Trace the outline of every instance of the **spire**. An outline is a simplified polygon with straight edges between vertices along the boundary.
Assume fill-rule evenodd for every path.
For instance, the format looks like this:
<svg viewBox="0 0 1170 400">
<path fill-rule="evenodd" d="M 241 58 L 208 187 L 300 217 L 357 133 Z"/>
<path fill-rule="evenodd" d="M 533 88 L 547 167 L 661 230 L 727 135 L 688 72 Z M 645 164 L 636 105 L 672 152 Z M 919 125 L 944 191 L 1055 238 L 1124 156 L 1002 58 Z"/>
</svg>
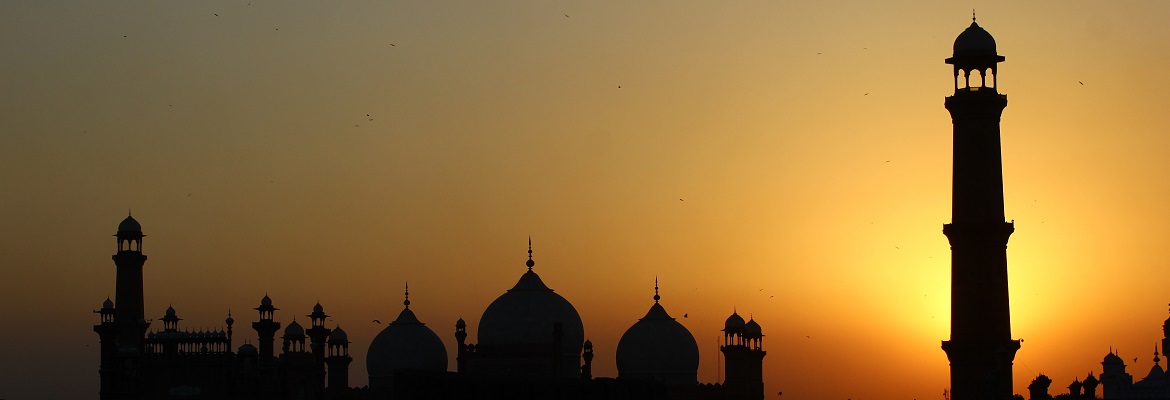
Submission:
<svg viewBox="0 0 1170 400">
<path fill-rule="evenodd" d="M 403 303 L 406 308 L 409 308 L 410 303 L 409 298 L 409 285 L 406 281 L 405 299 Z"/>
<path fill-rule="evenodd" d="M 659 294 L 658 279 L 656 275 L 655 280 L 655 285 L 654 290 L 655 288 L 655 294 L 653 298 L 656 304 L 659 302 L 660 298 Z"/>
<path fill-rule="evenodd" d="M 535 263 L 533 260 L 533 256 L 531 236 L 529 236 L 528 241 L 528 259 L 526 263 L 526 267 L 527 266 L 529 271 L 531 272 L 533 267 Z"/>
<path fill-rule="evenodd" d="M 976 21 L 975 9 L 973 7 L 972 12 L 972 20 L 974 24 Z"/>
<path fill-rule="evenodd" d="M 1160 361 L 1158 347 L 1157 342 L 1155 345 L 1154 357 L 1153 360 L 1156 366 L 1160 365 Z"/>
</svg>

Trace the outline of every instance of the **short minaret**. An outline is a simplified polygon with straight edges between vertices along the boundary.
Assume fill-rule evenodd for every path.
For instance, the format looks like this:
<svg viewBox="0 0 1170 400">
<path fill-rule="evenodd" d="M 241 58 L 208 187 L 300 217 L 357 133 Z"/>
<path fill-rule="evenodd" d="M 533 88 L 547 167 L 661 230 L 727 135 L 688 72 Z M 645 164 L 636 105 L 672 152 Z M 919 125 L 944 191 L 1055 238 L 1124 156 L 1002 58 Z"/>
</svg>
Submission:
<svg viewBox="0 0 1170 400">
<path fill-rule="evenodd" d="M 338 325 L 332 331 L 328 338 L 328 351 L 325 361 L 328 366 L 328 390 L 332 392 L 341 391 L 348 388 L 348 379 L 349 375 L 348 366 L 353 361 L 348 352 L 348 346 L 349 342 L 346 333 Z"/>
<path fill-rule="evenodd" d="M 1030 383 L 1028 387 L 1030 395 L 1030 400 L 1050 400 L 1051 396 L 1049 393 L 1049 388 L 1052 380 L 1044 374 L 1040 374 Z"/>
<path fill-rule="evenodd" d="M 164 328 L 164 332 L 172 335 L 178 333 L 178 321 L 183 320 L 177 316 L 176 310 L 171 306 L 169 305 L 162 318 Z M 163 353 L 172 356 L 179 354 L 179 345 L 178 341 L 172 340 L 168 340 L 163 343 Z"/>
<path fill-rule="evenodd" d="M 281 324 L 274 321 L 274 312 L 279 308 L 275 308 L 270 297 L 266 294 L 262 299 L 259 307 L 255 308 L 259 313 L 259 320 L 252 323 L 252 327 L 258 333 L 259 355 L 259 364 L 264 365 L 271 364 L 275 357 L 274 346 L 275 332 L 280 329 Z"/>
<path fill-rule="evenodd" d="M 229 308 L 225 322 L 227 329 L 226 334 L 227 332 L 227 336 L 228 344 L 227 342 L 228 349 L 232 348 L 233 326 L 234 322 L 234 318 L 232 316 Z"/>
<path fill-rule="evenodd" d="M 591 367 L 591 363 L 594 356 L 594 351 L 593 346 L 590 340 L 586 340 L 583 345 L 583 353 L 582 355 L 584 362 L 582 366 L 581 377 L 585 379 L 592 379 Z"/>
<path fill-rule="evenodd" d="M 99 324 L 92 327 L 99 336 L 100 344 L 100 354 L 99 377 L 100 381 L 99 398 L 104 399 L 113 398 L 116 391 L 114 387 L 116 368 L 117 342 L 116 344 L 117 328 L 115 321 L 115 309 L 113 301 L 108 298 L 103 302 L 102 308 L 93 312 L 100 315 Z"/>
<path fill-rule="evenodd" d="M 1005 59 L 997 54 L 994 38 L 973 21 L 954 42 L 954 56 L 945 60 L 954 67 L 955 93 L 945 99 L 945 106 L 952 116 L 954 145 L 953 152 L 952 223 L 943 225 L 943 232 L 950 241 L 952 255 L 951 338 L 941 344 L 951 364 L 951 392 L 953 400 L 1007 400 L 1013 396 L 1012 363 L 1021 341 L 1011 338 L 1006 248 L 1009 237 L 1014 230 L 1014 223 L 1005 221 L 999 119 L 1007 103 L 1007 97 L 997 91 L 997 64 Z M 978 73 L 979 85 L 973 86 L 972 75 Z"/>
<path fill-rule="evenodd" d="M 466 343 L 467 334 L 466 329 L 466 323 L 463 318 L 459 318 L 455 325 L 456 330 L 455 337 L 457 340 L 457 347 L 456 364 L 457 372 L 465 372 L 466 354 L 468 351 L 468 347 Z"/>
<path fill-rule="evenodd" d="M 323 308 L 319 302 L 313 307 L 313 312 L 307 316 L 311 319 L 311 327 L 306 331 L 311 341 L 311 345 L 312 353 L 316 356 L 318 360 L 323 362 L 326 350 L 326 340 L 330 334 L 330 330 L 324 327 L 325 320 L 328 316 L 323 312 Z"/>
<path fill-rule="evenodd" d="M 115 310 L 114 321 L 118 327 L 118 348 L 132 348 L 141 353 L 144 349 L 144 336 L 149 324 L 145 321 L 143 287 L 143 266 L 148 257 L 142 253 L 142 243 L 144 235 L 140 224 L 130 214 L 119 224 L 116 236 L 118 245 L 116 254 L 112 258 L 117 268 L 116 277 Z"/>
<path fill-rule="evenodd" d="M 759 324 L 752 320 L 747 323 L 734 311 L 725 323 L 724 333 L 725 337 L 724 344 L 720 349 L 724 355 L 725 365 L 725 376 L 723 384 L 726 391 L 724 398 L 736 400 L 760 400 L 764 398 L 764 389 L 762 369 L 762 360 L 766 354 L 762 349 L 762 330 Z"/>
</svg>

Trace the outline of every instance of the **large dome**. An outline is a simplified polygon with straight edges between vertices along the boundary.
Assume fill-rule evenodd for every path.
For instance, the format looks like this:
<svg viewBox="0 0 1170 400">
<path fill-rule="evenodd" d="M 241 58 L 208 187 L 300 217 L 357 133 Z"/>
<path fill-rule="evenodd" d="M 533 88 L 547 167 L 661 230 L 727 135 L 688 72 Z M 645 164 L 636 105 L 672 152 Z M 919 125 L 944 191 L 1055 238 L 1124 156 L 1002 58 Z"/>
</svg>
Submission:
<svg viewBox="0 0 1170 400">
<path fill-rule="evenodd" d="M 671 384 L 695 384 L 697 380 L 697 371 L 699 363 L 699 352 L 697 344 L 693 336 L 684 326 L 668 315 L 664 308 L 656 301 L 651 307 L 646 315 L 628 329 L 620 339 L 616 353 L 616 360 L 619 378 L 651 380 Z"/>
<path fill-rule="evenodd" d="M 396 320 L 392 322 L 377 335 L 371 343 L 367 353 L 367 371 L 369 375 L 371 388 L 388 387 L 395 370 L 447 371 L 448 362 L 447 353 L 441 340 L 432 330 L 419 321 L 407 306 L 400 314 Z"/>
<path fill-rule="evenodd" d="M 501 361 L 514 358 L 518 363 L 514 365 L 506 361 L 500 364 L 510 372 L 521 373 L 544 374 L 542 368 L 533 369 L 522 365 L 532 365 L 527 361 L 519 361 L 530 357 L 536 351 L 546 351 L 554 345 L 555 331 L 560 328 L 560 343 L 557 354 L 561 364 L 553 370 L 564 376 L 578 376 L 584 336 L 583 325 L 579 315 L 572 304 L 545 285 L 538 275 L 532 271 L 533 263 L 530 249 L 527 272 L 522 275 L 515 286 L 499 297 L 488 306 L 479 322 L 477 351 Z"/>
</svg>

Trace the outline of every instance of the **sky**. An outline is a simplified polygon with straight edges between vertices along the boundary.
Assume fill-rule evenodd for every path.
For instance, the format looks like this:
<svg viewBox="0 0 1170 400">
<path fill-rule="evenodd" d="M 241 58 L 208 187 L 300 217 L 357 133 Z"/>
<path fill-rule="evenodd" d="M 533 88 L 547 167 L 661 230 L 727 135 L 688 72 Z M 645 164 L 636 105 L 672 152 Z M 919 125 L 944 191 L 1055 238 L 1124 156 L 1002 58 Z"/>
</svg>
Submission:
<svg viewBox="0 0 1170 400">
<path fill-rule="evenodd" d="M 1013 336 L 1025 340 L 1015 360 L 1014 385 L 1019 394 L 1039 372 L 1052 377 L 1054 395 L 1074 379 L 1100 373 L 1101 357 L 1116 348 L 1138 378 L 1146 374 L 1168 313 L 1170 184 L 1167 94 L 1170 4 L 1163 1 L 683 1 L 347 1 L 255 0 L 66 2 L 13 0 L 0 4 L 0 185 L 0 296 L 8 322 L 0 334 L 0 398 L 93 398 L 98 390 L 96 310 L 113 291 L 116 224 L 131 210 L 144 229 L 146 313 L 157 320 L 172 305 L 188 328 L 220 328 L 229 308 L 236 320 L 236 343 L 256 338 L 248 327 L 261 297 L 271 295 L 280 322 L 303 321 L 318 301 L 352 340 L 351 386 L 366 385 L 365 353 L 374 335 L 402 309 L 403 287 L 409 280 L 412 310 L 454 351 L 454 321 L 466 318 L 472 342 L 482 310 L 521 277 L 531 235 L 537 274 L 576 307 L 596 351 L 595 376 L 617 376 L 613 352 L 622 333 L 648 310 L 657 276 L 664 307 L 693 333 L 700 346 L 700 382 L 718 382 L 720 328 L 734 309 L 763 326 L 765 393 L 798 399 L 924 399 L 941 397 L 950 373 L 940 342 L 949 336 L 949 249 L 940 227 L 949 221 L 951 125 L 942 100 L 952 92 L 951 45 L 975 12 L 1004 55 L 996 86 L 1010 99 L 1001 121 L 1007 218 L 1016 222 L 1008 250 Z"/>
</svg>

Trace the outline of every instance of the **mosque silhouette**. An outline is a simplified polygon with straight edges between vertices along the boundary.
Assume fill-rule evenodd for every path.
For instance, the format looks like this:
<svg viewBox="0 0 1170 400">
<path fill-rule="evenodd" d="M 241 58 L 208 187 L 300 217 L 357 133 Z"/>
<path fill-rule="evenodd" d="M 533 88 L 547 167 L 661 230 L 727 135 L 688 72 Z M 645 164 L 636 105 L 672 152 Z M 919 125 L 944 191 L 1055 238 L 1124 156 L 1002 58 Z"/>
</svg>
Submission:
<svg viewBox="0 0 1170 400">
<path fill-rule="evenodd" d="M 699 354 L 695 337 L 660 305 L 657 283 L 649 312 L 626 331 L 616 347 L 617 379 L 592 377 L 593 344 L 585 339 L 582 320 L 571 303 L 548 287 L 535 271 L 530 240 L 526 268 L 516 284 L 488 306 L 479 322 L 477 343 L 468 343 L 468 325 L 460 318 L 455 325 L 456 369 L 449 371 L 447 350 L 438 336 L 410 310 L 409 289 L 404 293 L 403 311 L 370 342 L 366 363 L 370 385 L 360 388 L 349 387 L 349 339 L 341 327 L 325 328 L 326 313 L 320 304 L 313 306 L 308 330 L 294 320 L 283 330 L 281 352 L 276 354 L 276 334 L 282 325 L 274 319 L 277 309 L 268 294 L 261 298 L 253 328 L 259 337 L 256 344 L 244 343 L 233 351 L 234 317 L 229 313 L 222 327 L 194 330 L 180 329 L 177 311 L 169 306 L 161 318 L 162 330 L 152 330 L 144 312 L 142 273 L 147 256 L 142 253 L 143 232 L 140 223 L 129 215 L 117 226 L 116 301 L 107 299 L 99 311 L 100 323 L 93 327 L 100 337 L 100 399 L 615 399 L 763 400 L 763 334 L 760 324 L 734 313 L 725 321 L 724 338 L 725 379 L 722 383 L 702 384 L 697 381 Z"/>
<path fill-rule="evenodd" d="M 107 299 L 99 311 L 100 323 L 93 327 L 100 337 L 100 398 L 105 399 L 618 399 L 763 400 L 763 333 L 759 324 L 733 313 L 725 322 L 722 346 L 726 374 L 723 383 L 698 383 L 699 350 L 693 335 L 660 305 L 657 284 L 650 310 L 621 336 L 616 352 L 617 378 L 593 377 L 594 346 L 585 338 L 582 320 L 570 302 L 549 288 L 535 272 L 530 240 L 527 268 L 513 287 L 486 307 L 476 331 L 478 342 L 468 343 L 469 329 L 461 318 L 455 323 L 456 364 L 451 372 L 443 341 L 412 312 L 407 290 L 402 313 L 371 341 L 367 355 L 368 387 L 349 388 L 349 339 L 341 327 L 326 328 L 324 308 L 318 303 L 312 311 L 308 330 L 294 320 L 283 330 L 281 353 L 276 354 L 277 308 L 266 294 L 260 302 L 252 327 L 258 334 L 257 344 L 245 343 L 233 350 L 233 318 L 229 312 L 223 328 L 192 330 L 179 328 L 180 318 L 172 307 L 163 312 L 161 330 L 152 330 L 144 312 L 142 228 L 130 215 L 117 227 L 116 300 Z M 952 221 L 942 226 L 951 247 L 951 339 L 941 342 L 950 364 L 951 387 L 947 393 L 951 400 L 1005 400 L 1024 397 L 1013 393 L 1012 362 L 1023 341 L 1011 338 L 1006 248 L 1015 223 L 1005 220 L 999 122 L 1008 97 L 997 90 L 998 56 L 994 38 L 974 21 L 955 39 L 953 56 L 945 60 L 954 67 L 954 93 L 944 103 L 952 118 L 954 139 Z M 1122 358 L 1112 348 L 1104 358 L 1100 375 L 1074 379 L 1067 394 L 1049 395 L 1050 378 L 1041 374 L 1029 384 L 1030 399 L 1095 399 L 1099 385 L 1105 399 L 1170 399 L 1170 374 L 1163 368 L 1155 345 L 1154 365 L 1146 376 L 1135 383 Z M 1170 345 L 1170 321 L 1163 324 L 1162 352 Z"/>
</svg>

